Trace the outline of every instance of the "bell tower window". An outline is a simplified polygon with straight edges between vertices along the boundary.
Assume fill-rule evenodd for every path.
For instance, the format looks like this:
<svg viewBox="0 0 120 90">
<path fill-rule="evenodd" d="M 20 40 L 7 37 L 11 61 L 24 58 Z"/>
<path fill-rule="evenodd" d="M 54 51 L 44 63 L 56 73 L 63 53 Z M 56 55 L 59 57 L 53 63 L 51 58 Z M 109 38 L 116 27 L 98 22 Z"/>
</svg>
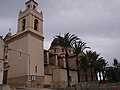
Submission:
<svg viewBox="0 0 120 90">
<path fill-rule="evenodd" d="M 30 5 L 28 5 L 27 7 L 29 10 L 30 6 Z"/>
<path fill-rule="evenodd" d="M 33 9 L 36 9 L 36 7 L 37 6 L 33 5 Z"/>
<path fill-rule="evenodd" d="M 36 18 L 34 21 L 34 30 L 38 31 L 38 20 Z"/>
<path fill-rule="evenodd" d="M 24 32 L 25 28 L 26 20 L 24 19 L 23 18 L 22 25 L 22 29 Z"/>
</svg>

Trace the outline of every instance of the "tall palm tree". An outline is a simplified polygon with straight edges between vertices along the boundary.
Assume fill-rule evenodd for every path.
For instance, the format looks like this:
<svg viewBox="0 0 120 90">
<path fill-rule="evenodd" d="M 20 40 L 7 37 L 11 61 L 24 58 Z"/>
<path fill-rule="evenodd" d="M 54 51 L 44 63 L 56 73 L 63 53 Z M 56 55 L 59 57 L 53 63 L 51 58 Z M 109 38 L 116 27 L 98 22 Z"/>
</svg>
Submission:
<svg viewBox="0 0 120 90">
<path fill-rule="evenodd" d="M 105 59 L 101 59 L 100 61 L 102 66 L 102 70 L 103 80 L 105 80 L 105 76 L 106 66 L 108 62 L 107 63 Z"/>
<path fill-rule="evenodd" d="M 85 78 L 88 83 L 88 81 L 87 72 L 89 68 L 89 61 L 88 56 L 89 55 L 85 54 L 79 57 L 80 59 L 80 67 L 79 67 L 81 71 L 82 69 L 85 73 Z"/>
<path fill-rule="evenodd" d="M 95 50 L 93 53 L 93 55 L 91 61 L 91 72 L 92 82 L 93 80 L 93 72 L 94 74 L 93 70 L 96 68 L 98 57 L 99 59 L 100 54 L 97 54 Z M 95 74 L 97 78 L 97 71 Z M 97 80 L 97 79 L 96 78 L 96 80 Z"/>
<path fill-rule="evenodd" d="M 76 56 L 76 60 L 77 72 L 78 79 L 78 83 L 80 83 L 80 72 L 79 67 L 80 63 L 79 65 L 79 59 L 78 58 L 81 53 L 82 55 L 83 50 L 87 49 L 85 48 L 89 48 L 91 47 L 86 47 L 86 43 L 81 41 L 82 40 L 79 40 L 75 41 L 75 42 L 72 47 L 73 52 Z"/>
<path fill-rule="evenodd" d="M 97 54 L 95 50 L 94 52 L 92 51 L 86 51 L 86 55 L 87 54 L 89 59 L 89 63 L 91 74 L 91 80 L 93 81 L 94 80 L 93 77 L 93 70 L 95 70 L 98 58 L 99 58 L 99 54 Z M 97 78 L 97 72 L 95 73 L 96 75 L 96 80 Z"/>
<path fill-rule="evenodd" d="M 102 65 L 101 61 L 103 57 L 102 57 L 98 58 L 98 59 L 94 67 L 94 69 L 97 76 L 97 72 L 98 74 L 101 82 L 101 75 L 102 69 Z M 96 75 L 96 80 L 98 78 Z"/>
<path fill-rule="evenodd" d="M 65 52 L 65 57 L 66 63 L 67 73 L 68 87 L 70 86 L 70 79 L 69 66 L 69 54 L 73 44 L 76 40 L 80 40 L 79 39 L 76 35 L 75 37 L 75 34 L 65 33 L 64 36 L 58 35 L 55 37 L 56 41 L 57 44 L 64 48 Z"/>
<path fill-rule="evenodd" d="M 93 62 L 94 64 L 93 56 L 93 52 L 91 51 L 86 51 L 86 53 L 88 56 L 89 61 L 89 65 L 91 73 L 91 79 L 93 82 Z"/>
<path fill-rule="evenodd" d="M 113 64 L 115 67 L 116 68 L 117 68 L 119 64 L 117 59 L 114 58 L 113 60 Z"/>
<path fill-rule="evenodd" d="M 102 58 L 104 57 L 99 57 L 101 58 L 98 58 L 95 68 L 96 70 L 95 71 L 99 73 L 99 77 L 101 82 L 101 72 L 103 76 L 103 80 L 105 80 L 105 72 L 104 74 L 106 66 L 108 62 L 104 61 L 106 60 Z"/>
</svg>

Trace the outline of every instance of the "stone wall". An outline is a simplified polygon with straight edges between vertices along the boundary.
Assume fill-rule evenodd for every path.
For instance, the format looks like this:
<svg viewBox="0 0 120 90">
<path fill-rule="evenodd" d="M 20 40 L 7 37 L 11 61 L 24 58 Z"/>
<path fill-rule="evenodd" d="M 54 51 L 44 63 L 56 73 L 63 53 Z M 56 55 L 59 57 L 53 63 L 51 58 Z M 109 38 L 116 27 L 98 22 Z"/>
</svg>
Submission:
<svg viewBox="0 0 120 90">
<path fill-rule="evenodd" d="M 33 79 L 32 81 L 32 77 L 26 76 L 22 76 L 20 77 L 9 78 L 8 80 L 8 84 L 11 86 L 9 87 L 21 87 L 19 88 L 23 87 L 21 88 L 26 87 L 32 87 L 37 88 L 44 87 L 44 77 L 36 76 L 34 81 Z"/>
<path fill-rule="evenodd" d="M 13 90 L 11 89 L 10 89 L 8 85 L 0 85 L 0 90 Z"/>
<path fill-rule="evenodd" d="M 120 83 L 112 83 L 104 84 L 100 84 L 97 82 L 83 82 L 85 83 L 81 83 L 77 85 L 76 86 L 76 90 L 120 90 Z"/>
</svg>

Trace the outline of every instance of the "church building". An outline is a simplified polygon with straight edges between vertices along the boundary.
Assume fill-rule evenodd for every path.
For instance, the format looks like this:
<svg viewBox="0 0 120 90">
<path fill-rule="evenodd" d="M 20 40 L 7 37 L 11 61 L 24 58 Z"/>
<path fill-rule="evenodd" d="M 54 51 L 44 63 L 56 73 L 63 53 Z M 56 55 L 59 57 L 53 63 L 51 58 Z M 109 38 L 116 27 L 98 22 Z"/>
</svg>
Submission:
<svg viewBox="0 0 120 90">
<path fill-rule="evenodd" d="M 8 73 L 8 84 L 13 87 L 66 87 L 67 85 L 67 75 L 65 59 L 64 54 L 64 50 L 61 46 L 57 45 L 54 45 L 54 39 L 53 42 L 52 42 L 49 50 L 45 50 L 44 47 L 43 25 L 43 13 L 38 11 L 37 8 L 38 8 L 38 4 L 37 2 L 33 0 L 30 0 L 25 3 L 26 4 L 26 8 L 24 11 L 20 11 L 19 13 L 18 22 L 18 26 L 16 34 L 12 35 L 10 32 L 5 36 L 4 40 L 7 45 L 8 45 L 8 49 L 7 56 L 8 62 L 10 66 Z M 71 54 L 69 58 L 70 62 L 70 76 L 71 86 L 73 86 L 78 82 L 77 79 L 77 72 L 76 68 L 75 55 L 73 54 Z M 85 81 L 85 76 L 84 72 L 82 72 L 80 73 L 81 81 Z M 90 72 L 88 72 L 88 80 L 91 80 Z"/>
</svg>

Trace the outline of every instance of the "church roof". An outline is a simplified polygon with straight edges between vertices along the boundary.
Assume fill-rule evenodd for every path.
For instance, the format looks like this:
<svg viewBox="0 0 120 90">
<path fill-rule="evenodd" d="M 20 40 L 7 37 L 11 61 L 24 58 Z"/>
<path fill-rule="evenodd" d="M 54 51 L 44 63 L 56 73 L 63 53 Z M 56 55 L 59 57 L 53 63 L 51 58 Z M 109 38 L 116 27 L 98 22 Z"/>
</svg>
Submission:
<svg viewBox="0 0 120 90">
<path fill-rule="evenodd" d="M 36 4 L 38 5 L 38 3 L 37 2 L 33 0 L 29 0 L 29 1 L 24 4 L 26 4 L 32 1 Z"/>
<path fill-rule="evenodd" d="M 54 38 L 52 42 L 51 41 L 50 49 L 57 46 L 60 46 L 58 42 L 57 38 Z"/>
<path fill-rule="evenodd" d="M 13 35 L 9 32 L 4 38 L 5 41 L 11 38 L 12 36 Z"/>
<path fill-rule="evenodd" d="M 55 39 L 51 42 L 51 46 L 54 46 L 59 45 L 57 38 L 53 38 Z"/>
</svg>

